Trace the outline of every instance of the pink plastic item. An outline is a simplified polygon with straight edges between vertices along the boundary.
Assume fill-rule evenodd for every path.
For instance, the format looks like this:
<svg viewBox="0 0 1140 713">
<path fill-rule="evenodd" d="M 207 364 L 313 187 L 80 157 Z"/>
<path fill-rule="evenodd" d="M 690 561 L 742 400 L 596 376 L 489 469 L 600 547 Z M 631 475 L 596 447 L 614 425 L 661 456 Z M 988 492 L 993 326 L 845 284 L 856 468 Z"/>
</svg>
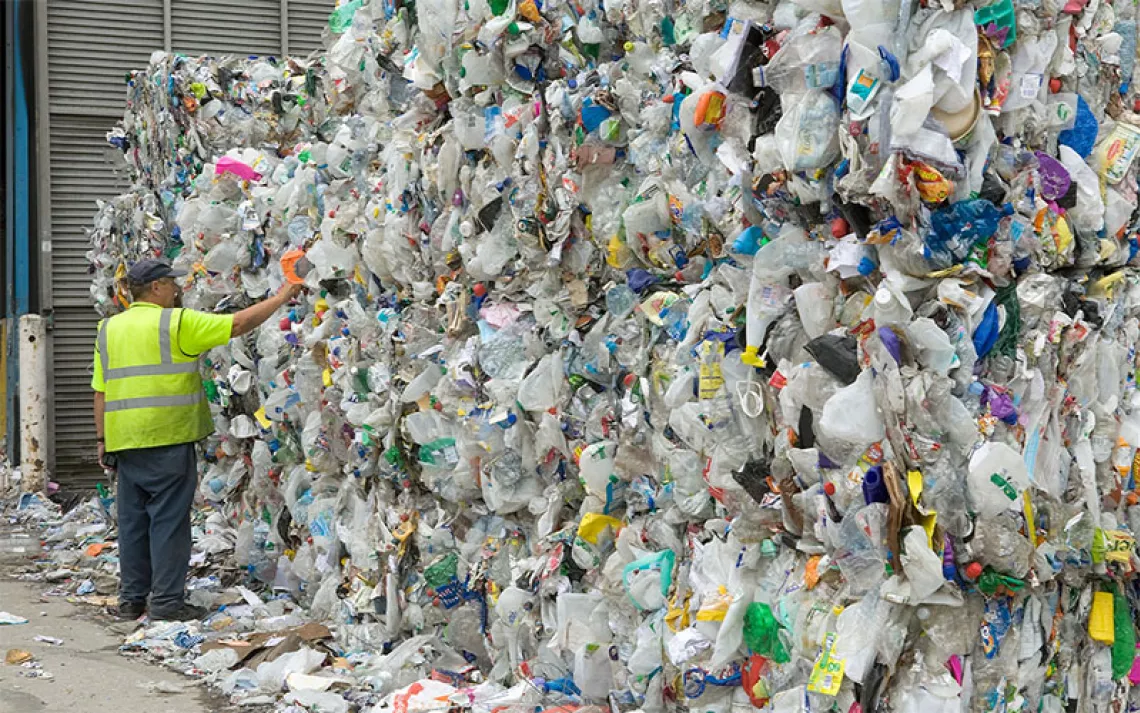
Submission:
<svg viewBox="0 0 1140 713">
<path fill-rule="evenodd" d="M 1137 656 L 1134 661 L 1128 676 L 1129 681 L 1134 685 L 1140 684 L 1140 656 Z M 1140 651 L 1140 644 L 1137 644 L 1137 650 Z"/>
<path fill-rule="evenodd" d="M 233 174 L 244 180 L 251 181 L 257 181 L 261 179 L 262 175 L 246 164 L 229 157 L 221 157 L 216 164 L 216 173 L 220 175 L 228 172 Z"/>
<path fill-rule="evenodd" d="M 958 655 L 952 655 L 948 660 L 946 664 L 956 682 L 961 685 L 963 678 L 963 668 L 962 663 Z"/>
</svg>

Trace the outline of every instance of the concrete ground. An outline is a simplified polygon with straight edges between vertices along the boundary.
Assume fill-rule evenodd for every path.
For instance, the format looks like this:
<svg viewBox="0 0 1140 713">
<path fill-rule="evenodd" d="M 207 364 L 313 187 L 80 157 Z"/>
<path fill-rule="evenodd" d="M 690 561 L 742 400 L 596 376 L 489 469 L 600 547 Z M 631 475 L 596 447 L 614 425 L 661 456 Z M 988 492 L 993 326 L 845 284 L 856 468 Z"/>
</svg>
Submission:
<svg viewBox="0 0 1140 713">
<path fill-rule="evenodd" d="M 36 713 L 40 712 L 95 713 L 142 711 L 149 713 L 214 713 L 230 709 L 225 704 L 209 697 L 204 687 L 185 677 L 142 660 L 121 655 L 117 650 L 123 638 L 113 633 L 91 607 L 76 607 L 57 597 L 41 597 L 42 584 L 0 579 L 0 610 L 27 618 L 29 623 L 21 625 L 0 625 L 0 713 Z M 24 676 L 37 670 L 5 663 L 4 659 L 11 648 L 30 652 L 52 679 Z M 61 646 L 34 641 L 40 635 L 63 639 Z"/>
</svg>

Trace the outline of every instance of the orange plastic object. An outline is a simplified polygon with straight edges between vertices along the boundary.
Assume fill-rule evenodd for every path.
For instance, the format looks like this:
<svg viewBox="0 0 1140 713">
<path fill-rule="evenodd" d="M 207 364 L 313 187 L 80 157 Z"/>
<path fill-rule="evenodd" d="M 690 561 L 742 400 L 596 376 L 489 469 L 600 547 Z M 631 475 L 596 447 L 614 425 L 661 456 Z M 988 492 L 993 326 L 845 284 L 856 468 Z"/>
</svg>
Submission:
<svg viewBox="0 0 1140 713">
<path fill-rule="evenodd" d="M 725 116 L 725 105 L 726 97 L 724 93 L 717 91 L 708 91 L 699 98 L 694 114 L 694 126 L 699 127 L 718 127 Z"/>
<path fill-rule="evenodd" d="M 303 284 L 304 278 L 311 266 L 305 258 L 305 251 L 300 249 L 295 249 L 287 252 L 281 257 L 280 261 L 286 280 L 293 284 Z"/>
</svg>

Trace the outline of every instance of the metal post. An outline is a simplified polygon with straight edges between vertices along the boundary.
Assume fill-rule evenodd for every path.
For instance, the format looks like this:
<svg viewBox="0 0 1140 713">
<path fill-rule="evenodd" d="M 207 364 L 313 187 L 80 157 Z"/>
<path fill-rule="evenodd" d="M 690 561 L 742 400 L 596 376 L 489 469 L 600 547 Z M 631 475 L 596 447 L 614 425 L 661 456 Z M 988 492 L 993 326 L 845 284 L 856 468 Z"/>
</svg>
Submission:
<svg viewBox="0 0 1140 713">
<path fill-rule="evenodd" d="M 9 283 L 14 283 L 14 300 L 17 315 L 27 314 L 29 308 L 30 284 L 30 258 L 31 234 L 30 230 L 31 198 L 30 144 L 31 135 L 29 104 L 29 89 L 25 74 L 26 68 L 24 61 L 31 38 L 23 36 L 21 18 L 32 6 L 25 0 L 19 0 L 13 4 L 15 24 L 13 39 L 15 84 L 13 88 L 15 109 L 13 146 L 15 179 L 15 234 L 9 238 L 13 241 L 15 252 L 15 261 L 8 276 Z"/>
<path fill-rule="evenodd" d="M 5 114 L 6 170 L 6 243 L 4 247 L 5 265 L 5 311 L 9 326 L 6 343 L 7 359 L 5 406 L 7 413 L 6 445 L 8 460 L 15 461 L 18 444 L 16 425 L 16 397 L 18 377 L 15 330 L 16 317 L 29 311 L 31 261 L 31 173 L 30 156 L 32 129 L 29 108 L 30 91 L 26 61 L 34 41 L 26 32 L 38 17 L 29 23 L 26 16 L 35 11 L 35 5 L 25 0 L 3 3 L 5 24 L 7 28 L 5 48 L 5 66 L 7 94 L 4 98 Z"/>
<path fill-rule="evenodd" d="M 49 318 L 49 330 L 51 326 L 50 318 L 53 308 L 52 285 L 53 237 L 51 203 L 51 117 L 48 54 L 48 2 L 33 2 L 34 45 L 33 52 L 35 69 L 33 77 L 35 126 L 36 228 L 39 244 L 38 260 L 39 278 L 38 312 Z M 29 234 L 29 245 L 34 245 L 31 241 Z"/>
<path fill-rule="evenodd" d="M 40 315 L 24 315 L 19 320 L 20 421 L 21 443 L 21 479 L 22 489 L 29 492 L 38 492 L 44 490 L 47 479 L 48 437 L 46 336 L 45 321 Z"/>
<path fill-rule="evenodd" d="M 53 291 L 53 231 L 51 157 L 53 144 L 49 65 L 48 2 L 33 1 L 32 5 L 34 34 L 34 44 L 31 55 L 34 59 L 34 73 L 32 82 L 34 101 L 35 171 L 36 187 L 34 211 L 36 217 L 35 234 L 38 238 L 37 266 L 39 278 L 38 305 L 35 310 L 44 317 L 46 330 L 53 329 L 54 304 Z M 52 378 L 53 346 L 49 338 L 40 353 L 47 374 L 45 406 L 49 430 L 54 416 L 55 401 Z M 55 449 L 50 447 L 44 455 L 47 460 L 46 467 L 49 471 L 54 468 Z M 17 365 L 16 353 L 9 352 L 9 370 Z M 18 331 L 15 319 L 10 319 L 8 329 L 10 334 Z M 16 391 L 15 384 L 10 382 L 9 391 Z M 30 236 L 28 245 L 35 247 Z M 16 419 L 13 411 L 10 422 Z"/>
<path fill-rule="evenodd" d="M 3 133 L 5 165 L 4 198 L 5 239 L 3 260 L 5 281 L 4 304 L 8 327 L 3 345 L 6 361 L 5 373 L 0 375 L 6 382 L 5 396 L 3 405 L 7 419 L 4 435 L 6 456 L 14 457 L 16 440 L 15 419 L 17 375 L 13 367 L 15 348 L 15 340 L 13 336 L 14 284 L 10 277 L 14 260 L 15 224 L 15 168 L 13 151 L 15 115 L 14 88 L 16 81 L 14 51 L 14 39 L 16 31 L 16 5 L 0 5 L 0 23 L 4 28 L 4 62 L 5 82 L 2 100 L 4 116 Z"/>
</svg>

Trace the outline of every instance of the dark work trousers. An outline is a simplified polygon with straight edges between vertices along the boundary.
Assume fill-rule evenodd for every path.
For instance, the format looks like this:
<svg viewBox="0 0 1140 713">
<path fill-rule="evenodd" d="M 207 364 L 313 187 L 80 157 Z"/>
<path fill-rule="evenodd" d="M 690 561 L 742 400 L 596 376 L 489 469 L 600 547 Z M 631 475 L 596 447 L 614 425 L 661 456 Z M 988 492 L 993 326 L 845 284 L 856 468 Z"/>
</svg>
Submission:
<svg viewBox="0 0 1140 713">
<path fill-rule="evenodd" d="M 190 512 L 197 486 L 196 452 L 194 442 L 152 448 L 117 451 L 118 485 L 117 502 L 121 580 L 120 602 L 143 603 L 150 597 L 149 609 L 152 617 L 176 612 L 182 607 L 191 550 Z"/>
</svg>

